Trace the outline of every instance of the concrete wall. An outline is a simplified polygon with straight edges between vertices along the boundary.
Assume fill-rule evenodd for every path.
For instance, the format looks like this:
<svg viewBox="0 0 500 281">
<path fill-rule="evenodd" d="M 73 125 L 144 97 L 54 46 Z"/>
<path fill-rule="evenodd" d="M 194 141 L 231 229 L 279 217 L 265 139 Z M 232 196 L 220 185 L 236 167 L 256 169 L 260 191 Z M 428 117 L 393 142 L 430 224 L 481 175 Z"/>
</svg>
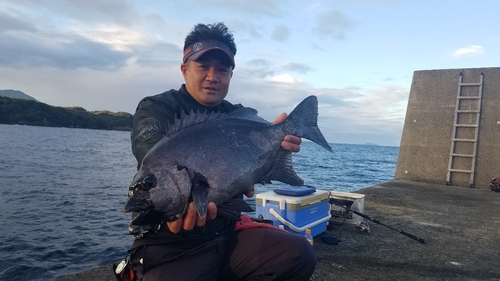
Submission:
<svg viewBox="0 0 500 281">
<path fill-rule="evenodd" d="M 395 180 L 402 180 L 442 184 L 446 184 L 446 177 L 449 159 L 459 77 L 461 71 L 463 75 L 463 83 L 476 83 L 480 81 L 480 73 L 484 72 L 482 110 L 480 119 L 475 179 L 473 186 L 479 188 L 489 188 L 489 182 L 494 177 L 500 177 L 500 68 L 451 69 L 415 71 L 413 76 L 395 176 Z M 462 173 L 453 173 L 449 184 L 460 186 L 469 186 L 470 180 L 470 174 Z M 456 159 L 455 163 L 453 168 L 462 169 L 470 168 L 470 159 Z M 462 95 L 477 95 L 479 87 L 462 87 Z M 473 138 L 473 130 L 456 131 L 460 138 Z M 468 101 L 461 104 L 461 109 L 472 109 L 477 108 L 476 101 Z M 471 120 L 462 120 L 457 123 L 474 123 L 475 114 L 468 115 L 460 114 L 462 118 L 466 118 Z M 456 144 L 456 153 L 467 153 L 468 147 L 461 143 Z"/>
</svg>

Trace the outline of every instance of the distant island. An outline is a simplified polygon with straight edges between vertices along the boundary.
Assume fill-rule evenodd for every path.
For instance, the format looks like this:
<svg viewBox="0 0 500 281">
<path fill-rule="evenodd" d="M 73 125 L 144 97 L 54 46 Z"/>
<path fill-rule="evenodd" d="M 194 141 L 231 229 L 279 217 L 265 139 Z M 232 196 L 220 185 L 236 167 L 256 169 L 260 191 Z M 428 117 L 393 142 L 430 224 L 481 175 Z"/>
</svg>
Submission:
<svg viewBox="0 0 500 281">
<path fill-rule="evenodd" d="M 373 146 L 379 146 L 375 143 L 373 143 L 367 142 L 369 143 L 365 143 L 362 145 Z"/>
<path fill-rule="evenodd" d="M 26 94 L 21 91 L 15 90 L 0 90 L 0 96 L 13 98 L 22 99 L 33 100 L 39 102 L 36 99 Z"/>
<path fill-rule="evenodd" d="M 0 90 L 0 124 L 12 124 L 53 127 L 83 128 L 92 129 L 113 130 L 130 131 L 132 127 L 133 115 L 125 112 L 120 112 L 116 113 L 108 111 L 87 111 L 81 107 L 58 107 L 47 105 L 20 91 L 12 90 Z"/>
</svg>

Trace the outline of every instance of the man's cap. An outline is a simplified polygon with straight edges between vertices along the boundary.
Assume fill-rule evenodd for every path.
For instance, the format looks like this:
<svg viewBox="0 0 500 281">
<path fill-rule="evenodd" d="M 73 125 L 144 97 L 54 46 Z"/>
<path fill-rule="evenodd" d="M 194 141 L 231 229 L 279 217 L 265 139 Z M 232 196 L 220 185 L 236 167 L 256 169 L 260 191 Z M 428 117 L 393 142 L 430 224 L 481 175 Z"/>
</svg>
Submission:
<svg viewBox="0 0 500 281">
<path fill-rule="evenodd" d="M 233 68 L 235 67 L 234 56 L 231 50 L 227 45 L 220 41 L 211 39 L 209 40 L 202 40 L 191 45 L 184 51 L 183 62 L 185 63 L 189 60 L 196 60 L 204 54 L 209 51 L 214 50 L 219 50 L 225 53 L 231 61 Z"/>
</svg>

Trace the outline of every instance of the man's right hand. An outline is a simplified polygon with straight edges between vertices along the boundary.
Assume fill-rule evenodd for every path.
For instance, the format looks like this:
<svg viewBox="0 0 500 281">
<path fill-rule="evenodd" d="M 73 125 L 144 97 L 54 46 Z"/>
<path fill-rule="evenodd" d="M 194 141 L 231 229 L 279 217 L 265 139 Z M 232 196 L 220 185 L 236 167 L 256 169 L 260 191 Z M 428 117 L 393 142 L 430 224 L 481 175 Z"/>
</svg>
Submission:
<svg viewBox="0 0 500 281">
<path fill-rule="evenodd" d="M 217 213 L 217 207 L 214 202 L 209 202 L 207 206 L 208 211 L 206 216 L 202 218 L 199 215 L 194 204 L 194 202 L 190 202 L 184 215 L 184 216 L 174 221 L 167 222 L 167 226 L 172 233 L 178 233 L 181 229 L 188 230 L 192 230 L 195 225 L 200 227 L 206 224 L 206 218 L 212 220 L 216 217 Z"/>
</svg>

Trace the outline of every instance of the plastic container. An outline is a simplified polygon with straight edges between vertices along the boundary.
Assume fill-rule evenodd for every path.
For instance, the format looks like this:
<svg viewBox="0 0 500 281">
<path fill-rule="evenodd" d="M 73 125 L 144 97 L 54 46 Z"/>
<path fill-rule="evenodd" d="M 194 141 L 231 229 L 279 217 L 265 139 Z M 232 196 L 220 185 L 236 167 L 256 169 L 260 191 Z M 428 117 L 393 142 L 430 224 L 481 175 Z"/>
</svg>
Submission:
<svg viewBox="0 0 500 281">
<path fill-rule="evenodd" d="M 345 223 L 357 225 L 363 221 L 363 218 L 351 212 L 349 212 L 344 208 L 335 204 L 339 204 L 343 206 L 362 213 L 364 212 L 364 201 L 365 195 L 357 193 L 331 191 L 329 196 L 330 200 L 331 208 L 331 213 L 332 217 L 330 222 L 336 224 L 341 224 Z"/>
<path fill-rule="evenodd" d="M 314 193 L 303 196 L 289 196 L 277 194 L 272 191 L 261 193 L 256 195 L 256 216 L 262 215 L 264 219 L 272 220 L 274 226 L 284 225 L 285 230 L 289 232 L 298 234 L 304 236 L 307 228 L 311 229 L 311 235 L 314 237 L 326 231 L 328 221 L 331 217 L 329 210 L 329 195 L 328 191 L 316 190 Z"/>
</svg>

